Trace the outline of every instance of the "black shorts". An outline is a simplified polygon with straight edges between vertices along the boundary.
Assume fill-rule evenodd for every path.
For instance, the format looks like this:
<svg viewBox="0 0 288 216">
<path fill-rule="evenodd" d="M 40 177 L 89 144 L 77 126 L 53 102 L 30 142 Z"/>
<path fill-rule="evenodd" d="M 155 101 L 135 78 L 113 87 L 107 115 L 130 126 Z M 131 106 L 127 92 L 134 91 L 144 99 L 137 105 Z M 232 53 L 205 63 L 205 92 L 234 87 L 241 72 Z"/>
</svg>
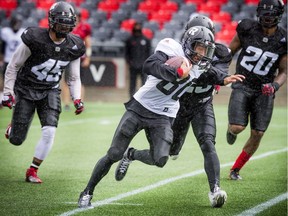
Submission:
<svg viewBox="0 0 288 216">
<path fill-rule="evenodd" d="M 268 127 L 272 117 L 274 102 L 274 96 L 267 96 L 251 91 L 243 89 L 233 89 L 231 94 L 229 103 L 228 112 L 229 124 L 247 126 L 250 118 L 250 125 L 251 129 L 264 132 Z"/>
<path fill-rule="evenodd" d="M 11 125 L 12 127 L 10 135 L 10 142 L 16 145 L 21 145 L 25 140 L 27 136 L 28 131 L 32 122 L 35 112 L 37 112 L 42 127 L 47 126 L 53 126 L 57 127 L 60 113 L 61 112 L 60 91 L 57 89 L 46 92 L 46 96 L 38 100 L 32 100 L 27 98 L 19 92 L 16 95 L 16 103 L 14 109 Z"/>
<path fill-rule="evenodd" d="M 42 99 L 38 100 L 30 100 L 28 99 L 24 96 L 20 94 L 17 95 L 16 98 L 17 103 L 16 103 L 13 115 L 13 122 L 17 124 L 29 125 L 31 122 L 33 118 L 35 112 L 36 110 L 42 127 L 47 126 L 53 126 L 57 127 L 60 113 L 61 113 L 61 108 L 60 91 L 57 89 L 53 90 L 51 90 L 47 92 L 47 96 Z"/>
</svg>

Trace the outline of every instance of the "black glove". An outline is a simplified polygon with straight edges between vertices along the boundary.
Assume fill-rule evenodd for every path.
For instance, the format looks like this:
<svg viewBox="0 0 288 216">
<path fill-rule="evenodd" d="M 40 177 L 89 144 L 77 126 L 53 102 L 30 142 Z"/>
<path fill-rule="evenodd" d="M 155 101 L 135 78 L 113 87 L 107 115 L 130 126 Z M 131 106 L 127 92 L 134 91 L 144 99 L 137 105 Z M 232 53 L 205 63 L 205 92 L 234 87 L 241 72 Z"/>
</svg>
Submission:
<svg viewBox="0 0 288 216">
<path fill-rule="evenodd" d="M 82 99 L 77 99 L 75 100 L 74 101 L 74 106 L 76 109 L 75 114 L 77 115 L 81 113 L 82 111 L 83 113 L 84 107 L 84 103 L 80 100 Z"/>
</svg>

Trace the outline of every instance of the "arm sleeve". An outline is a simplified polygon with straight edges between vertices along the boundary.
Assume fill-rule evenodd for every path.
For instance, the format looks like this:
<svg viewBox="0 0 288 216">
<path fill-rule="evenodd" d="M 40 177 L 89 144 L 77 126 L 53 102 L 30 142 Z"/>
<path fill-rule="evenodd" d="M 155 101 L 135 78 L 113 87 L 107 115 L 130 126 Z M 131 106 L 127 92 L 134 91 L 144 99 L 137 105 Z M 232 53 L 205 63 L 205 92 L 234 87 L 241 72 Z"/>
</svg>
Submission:
<svg viewBox="0 0 288 216">
<path fill-rule="evenodd" d="M 81 87 L 80 70 L 80 58 L 77 59 L 70 62 L 69 67 L 68 71 L 69 71 L 67 83 L 69 87 L 70 93 L 72 100 L 79 99 L 81 99 Z"/>
<path fill-rule="evenodd" d="M 208 71 L 201 74 L 197 81 L 196 80 L 197 85 L 204 85 L 204 86 L 208 84 L 209 85 L 224 85 L 224 80 L 228 75 L 229 77 L 228 73 L 220 69 L 218 64 L 218 67 L 214 66 L 211 66 L 211 67 Z"/>
<path fill-rule="evenodd" d="M 147 59 L 144 63 L 143 68 L 143 72 L 147 74 L 148 75 L 152 75 L 156 77 L 157 78 L 165 80 L 171 82 L 175 81 L 178 77 L 178 74 L 175 68 L 174 68 L 164 64 L 168 60 L 168 56 L 162 52 L 161 51 L 157 51 L 157 52 L 153 54 L 149 57 Z"/>
<path fill-rule="evenodd" d="M 13 95 L 14 95 L 14 91 L 13 91 L 17 75 L 18 72 L 24 64 L 25 62 L 31 54 L 31 52 L 29 48 L 23 43 L 21 43 L 16 50 L 13 55 L 11 60 L 8 65 L 5 73 L 5 77 L 3 94 L 6 95 L 10 94 Z"/>
</svg>

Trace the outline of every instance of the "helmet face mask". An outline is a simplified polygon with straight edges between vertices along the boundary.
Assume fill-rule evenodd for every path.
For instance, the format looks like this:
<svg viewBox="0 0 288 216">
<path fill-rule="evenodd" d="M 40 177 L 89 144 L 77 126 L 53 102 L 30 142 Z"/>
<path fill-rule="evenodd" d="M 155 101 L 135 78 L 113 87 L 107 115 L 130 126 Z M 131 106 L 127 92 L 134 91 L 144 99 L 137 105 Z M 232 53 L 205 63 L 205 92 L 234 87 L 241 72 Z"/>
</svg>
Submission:
<svg viewBox="0 0 288 216">
<path fill-rule="evenodd" d="M 284 4 L 282 0 L 261 0 L 258 5 L 257 9 L 257 13 L 258 21 L 262 26 L 262 27 L 269 28 L 275 27 L 281 21 L 282 15 L 284 11 Z"/>
<path fill-rule="evenodd" d="M 200 26 L 194 26 L 196 27 L 189 28 L 185 33 L 182 40 L 182 46 L 185 56 L 191 61 L 193 65 L 197 65 L 202 69 L 209 67 L 214 55 L 215 47 L 214 40 L 214 36 L 212 32 L 207 28 Z"/>
<path fill-rule="evenodd" d="M 67 34 L 68 34 L 72 31 L 76 24 L 76 16 L 73 7 L 69 4 L 65 2 L 57 2 L 51 6 L 48 16 L 49 22 L 49 28 L 53 30 L 52 31 L 56 33 L 56 37 L 59 38 L 66 38 Z"/>
</svg>

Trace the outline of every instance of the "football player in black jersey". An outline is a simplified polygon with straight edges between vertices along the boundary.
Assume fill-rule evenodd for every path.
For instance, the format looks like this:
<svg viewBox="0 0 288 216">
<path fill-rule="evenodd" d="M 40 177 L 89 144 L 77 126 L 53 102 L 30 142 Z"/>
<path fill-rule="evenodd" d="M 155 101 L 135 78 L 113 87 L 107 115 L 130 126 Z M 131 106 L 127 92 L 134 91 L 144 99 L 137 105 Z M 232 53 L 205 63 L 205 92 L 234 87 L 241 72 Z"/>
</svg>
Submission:
<svg viewBox="0 0 288 216">
<path fill-rule="evenodd" d="M 75 26 L 76 18 L 73 7 L 69 4 L 65 2 L 59 2 L 52 5 L 48 13 L 49 21 L 49 29 L 34 27 L 27 28 L 21 36 L 23 43 L 18 47 L 9 63 L 5 74 L 4 93 L 2 101 L 2 105 L 14 110 L 11 123 L 8 127 L 5 135 L 12 145 L 20 146 L 25 140 L 36 110 L 41 124 L 42 135 L 36 147 L 35 152 L 31 166 L 27 169 L 26 176 L 26 182 L 41 183 L 42 181 L 37 175 L 38 168 L 43 161 L 47 156 L 52 147 L 61 109 L 59 82 L 61 78 L 63 71 L 66 67 L 70 67 L 69 83 L 71 95 L 76 109 L 75 114 L 80 114 L 84 108 L 81 98 L 80 63 L 80 58 L 85 52 L 85 47 L 83 42 L 79 37 L 69 34 Z"/>
<path fill-rule="evenodd" d="M 227 142 L 232 145 L 236 141 L 237 135 L 245 129 L 250 118 L 250 125 L 251 131 L 250 136 L 244 146 L 242 151 L 236 160 L 230 171 L 229 178 L 233 180 L 237 180 L 241 179 L 239 172 L 245 164 L 256 151 L 264 134 L 268 127 L 272 116 L 275 94 L 280 87 L 284 84 L 287 78 L 287 31 L 277 25 L 281 20 L 282 15 L 284 11 L 284 5 L 282 0 L 261 0 L 258 5 L 257 10 L 257 21 L 247 19 L 243 19 L 237 26 L 236 33 L 229 46 L 233 55 L 241 49 L 236 65 L 236 74 L 243 74 L 246 78 L 243 83 L 236 83 L 232 84 L 232 90 L 229 103 L 228 113 L 229 123 L 227 133 Z"/>
<path fill-rule="evenodd" d="M 191 87 L 180 99 L 180 108 L 172 127 L 173 131 L 173 142 L 171 146 L 170 153 L 171 158 L 175 160 L 178 157 L 186 138 L 191 123 L 194 134 L 198 142 L 204 157 L 204 166 L 207 176 L 210 190 L 209 195 L 210 202 L 213 207 L 220 207 L 225 203 L 220 201 L 215 202 L 213 198 L 216 197 L 217 192 L 220 191 L 220 164 L 215 147 L 216 127 L 213 105 L 213 93 L 215 84 L 222 85 L 226 85 L 232 82 L 241 81 L 244 77 L 236 75 L 228 76 L 228 70 L 232 57 L 228 49 L 225 45 L 219 43 L 215 43 L 216 47 L 215 52 L 215 56 L 212 62 L 212 66 L 208 71 L 203 73 L 201 77 L 205 76 L 209 77 L 210 82 L 202 82 L 198 81 L 195 86 Z M 186 30 L 194 26 L 203 26 L 209 29 L 214 33 L 214 24 L 211 19 L 206 16 L 198 14 L 192 17 L 186 25 L 185 30 Z"/>
</svg>

